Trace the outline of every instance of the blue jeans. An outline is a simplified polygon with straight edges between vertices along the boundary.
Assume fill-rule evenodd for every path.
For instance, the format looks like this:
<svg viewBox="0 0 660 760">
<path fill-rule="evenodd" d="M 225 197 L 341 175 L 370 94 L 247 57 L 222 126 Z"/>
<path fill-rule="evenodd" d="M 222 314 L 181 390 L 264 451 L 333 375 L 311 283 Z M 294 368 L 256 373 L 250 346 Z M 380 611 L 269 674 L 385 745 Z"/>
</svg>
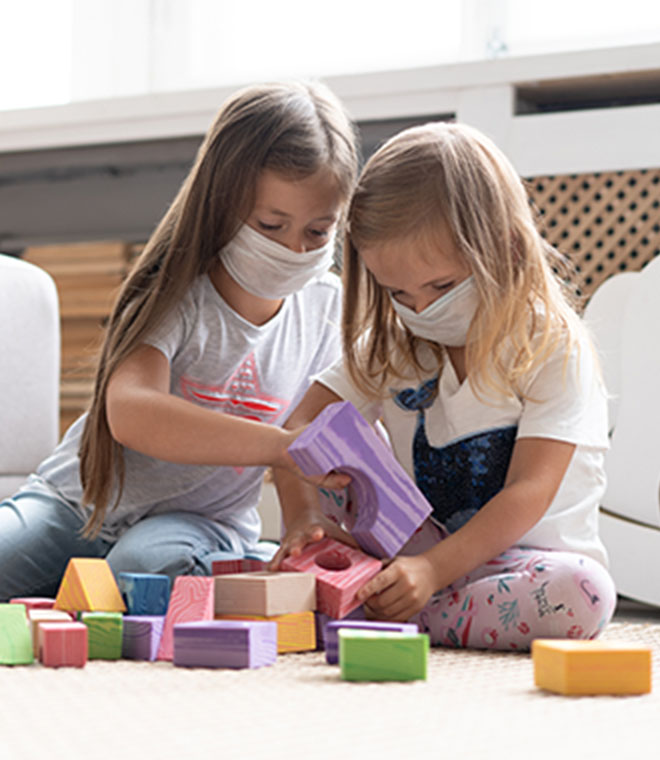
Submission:
<svg viewBox="0 0 660 760">
<path fill-rule="evenodd" d="M 66 502 L 39 492 L 23 491 L 12 498 L 0 502 L 0 602 L 19 596 L 39 596 L 54 597 L 69 559 L 73 557 L 105 557 L 116 575 L 123 571 L 167 574 L 172 580 L 178 575 L 211 575 L 212 561 L 244 557 L 269 560 L 275 552 L 276 545 L 264 541 L 252 547 L 244 546 L 243 553 L 237 553 L 234 531 L 197 514 L 181 512 L 152 516 L 138 522 L 113 543 L 101 538 L 88 540 L 82 537 L 83 520 Z"/>
</svg>

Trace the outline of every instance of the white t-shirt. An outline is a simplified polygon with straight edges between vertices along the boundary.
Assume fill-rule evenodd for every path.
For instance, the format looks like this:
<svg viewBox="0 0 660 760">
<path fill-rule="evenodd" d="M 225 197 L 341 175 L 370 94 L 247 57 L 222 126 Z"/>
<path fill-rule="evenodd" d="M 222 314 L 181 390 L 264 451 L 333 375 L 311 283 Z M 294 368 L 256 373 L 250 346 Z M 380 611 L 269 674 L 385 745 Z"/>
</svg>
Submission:
<svg viewBox="0 0 660 760">
<path fill-rule="evenodd" d="M 264 325 L 257 326 L 242 318 L 224 301 L 206 275 L 198 278 L 182 301 L 145 341 L 160 350 L 171 364 L 171 393 L 204 407 L 281 426 L 309 386 L 311 377 L 332 363 L 340 355 L 339 326 L 341 307 L 341 285 L 338 277 L 328 274 L 285 299 L 279 312 Z M 176 511 L 195 512 L 234 529 L 244 543 L 253 544 L 260 538 L 260 523 L 256 508 L 265 469 L 254 467 L 237 468 L 172 464 L 125 448 L 126 480 L 119 508 L 108 512 L 100 536 L 114 541 L 130 526 L 147 516 Z M 52 455 L 41 464 L 26 488 L 45 487 L 54 490 L 76 509 L 81 509 L 78 450 L 85 415 L 72 425 Z"/>
<path fill-rule="evenodd" d="M 438 379 L 437 370 L 422 377 L 411 376 L 408 382 L 398 380 L 390 384 L 388 397 L 379 403 L 367 399 L 356 390 L 341 359 L 315 378 L 343 398 L 352 402 L 370 422 L 382 419 L 396 456 L 424 493 L 434 509 L 432 518 L 451 532 L 457 530 L 502 488 L 515 441 L 527 437 L 549 438 L 576 444 L 576 449 L 558 492 L 542 519 L 519 540 L 518 544 L 550 549 L 575 551 L 590 556 L 607 566 L 607 556 L 597 531 L 598 507 L 605 488 L 604 453 L 608 446 L 606 398 L 592 349 L 587 339 L 583 337 L 578 340 L 565 367 L 563 350 L 559 352 L 526 377 L 521 387 L 527 400 L 508 398 L 482 400 L 475 395 L 468 381 L 459 383 L 451 362 L 447 358 Z M 438 391 L 434 399 L 431 390 L 437 381 Z M 428 352 L 428 366 L 433 366 Z"/>
</svg>

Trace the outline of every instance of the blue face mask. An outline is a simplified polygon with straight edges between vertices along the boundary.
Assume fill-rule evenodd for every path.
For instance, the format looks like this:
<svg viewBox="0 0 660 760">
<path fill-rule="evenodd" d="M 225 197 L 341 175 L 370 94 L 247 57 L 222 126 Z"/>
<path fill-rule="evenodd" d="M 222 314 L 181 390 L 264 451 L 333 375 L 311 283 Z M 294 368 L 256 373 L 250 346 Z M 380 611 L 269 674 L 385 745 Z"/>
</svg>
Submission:
<svg viewBox="0 0 660 760">
<path fill-rule="evenodd" d="M 478 294 L 473 276 L 470 276 L 447 293 L 441 296 L 419 313 L 401 304 L 390 293 L 390 299 L 394 309 L 405 326 L 415 335 L 442 345 L 455 347 L 464 346 L 467 341 L 467 333 L 475 314 L 479 301 Z"/>
</svg>

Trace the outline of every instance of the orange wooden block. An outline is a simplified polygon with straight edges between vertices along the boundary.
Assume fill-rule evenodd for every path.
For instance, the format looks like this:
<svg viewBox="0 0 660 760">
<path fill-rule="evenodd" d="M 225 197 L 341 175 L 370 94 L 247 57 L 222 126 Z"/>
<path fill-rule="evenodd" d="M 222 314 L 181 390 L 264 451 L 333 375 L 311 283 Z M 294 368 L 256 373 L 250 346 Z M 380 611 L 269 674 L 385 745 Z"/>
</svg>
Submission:
<svg viewBox="0 0 660 760">
<path fill-rule="evenodd" d="M 565 695 L 628 694 L 643 694 L 651 691 L 651 648 L 639 645 L 611 642 L 572 640 L 537 639 L 532 642 L 535 686 Z"/>
<path fill-rule="evenodd" d="M 110 566 L 105 559 L 91 558 L 70 558 L 56 597 L 54 608 L 69 611 L 86 611 L 125 612 L 126 608 Z"/>
<path fill-rule="evenodd" d="M 216 615 L 216 619 L 237 620 L 263 620 L 277 623 L 277 653 L 297 652 L 315 650 L 316 646 L 315 618 L 312 610 L 272 616 L 227 614 L 223 615 Z"/>
</svg>

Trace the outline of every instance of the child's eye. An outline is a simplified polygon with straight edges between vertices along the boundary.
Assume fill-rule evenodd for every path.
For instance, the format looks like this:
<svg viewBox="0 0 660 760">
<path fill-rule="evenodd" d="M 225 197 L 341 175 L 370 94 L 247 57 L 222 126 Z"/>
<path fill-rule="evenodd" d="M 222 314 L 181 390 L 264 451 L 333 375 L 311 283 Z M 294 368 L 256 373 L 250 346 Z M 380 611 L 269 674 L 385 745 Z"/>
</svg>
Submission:
<svg viewBox="0 0 660 760">
<path fill-rule="evenodd" d="M 310 229 L 309 232 L 310 236 L 315 237 L 327 237 L 329 233 L 329 230 L 320 230 Z"/>
<path fill-rule="evenodd" d="M 281 225 L 272 224 L 268 224 L 264 222 L 259 221 L 258 223 L 260 228 L 264 230 L 265 231 L 276 231 L 280 229 L 281 229 Z"/>
</svg>

